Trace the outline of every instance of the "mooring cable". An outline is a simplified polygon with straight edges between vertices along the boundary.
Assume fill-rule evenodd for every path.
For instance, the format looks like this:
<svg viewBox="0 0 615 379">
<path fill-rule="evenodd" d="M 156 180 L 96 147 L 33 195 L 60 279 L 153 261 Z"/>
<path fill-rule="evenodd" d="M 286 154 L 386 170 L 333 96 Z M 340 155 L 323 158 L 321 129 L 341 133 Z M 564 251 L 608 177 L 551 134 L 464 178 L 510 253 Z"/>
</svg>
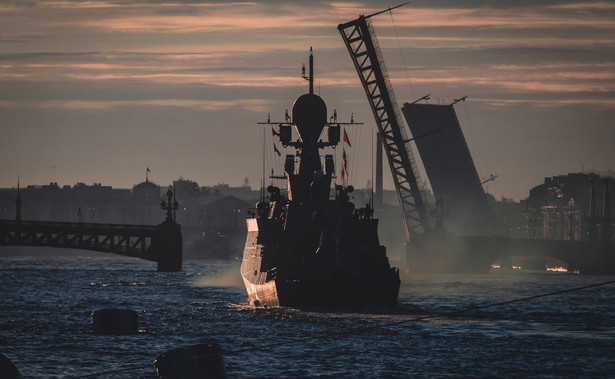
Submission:
<svg viewBox="0 0 615 379">
<path fill-rule="evenodd" d="M 375 329 L 397 326 L 407 323 L 413 322 L 417 322 L 440 317 L 453 316 L 474 311 L 527 301 L 545 297 L 554 296 L 607 285 L 615 284 L 615 280 L 611 280 L 583 286 L 515 299 L 483 305 L 473 305 L 461 309 L 444 312 L 433 313 L 428 315 L 410 318 L 398 321 L 381 324 L 376 324 L 364 327 L 352 328 L 335 332 L 328 333 L 327 337 L 361 333 L 371 331 Z M 321 339 L 323 335 L 313 335 L 304 337 L 290 339 L 283 341 L 234 350 L 229 350 L 214 354 L 204 354 L 195 356 L 199 358 L 210 357 L 220 355 L 234 355 L 247 352 L 262 350 L 302 342 Z M 133 365 L 120 369 L 113 370 L 78 376 L 68 377 L 69 379 L 88 378 L 104 375 L 136 370 L 139 369 L 151 368 L 152 364 L 144 365 L 141 364 L 137 365 Z M 196 357 L 194 356 L 185 358 L 172 360 L 171 362 L 179 362 L 192 360 Z"/>
<path fill-rule="evenodd" d="M 409 74 L 408 66 L 401 46 L 400 39 L 398 34 L 396 25 L 394 20 L 392 11 L 389 11 L 391 19 L 391 23 L 392 23 L 395 36 L 395 39 L 397 43 L 398 50 L 399 50 L 408 83 L 412 96 L 412 98 L 416 98 L 416 97 L 413 85 L 411 78 Z"/>
</svg>

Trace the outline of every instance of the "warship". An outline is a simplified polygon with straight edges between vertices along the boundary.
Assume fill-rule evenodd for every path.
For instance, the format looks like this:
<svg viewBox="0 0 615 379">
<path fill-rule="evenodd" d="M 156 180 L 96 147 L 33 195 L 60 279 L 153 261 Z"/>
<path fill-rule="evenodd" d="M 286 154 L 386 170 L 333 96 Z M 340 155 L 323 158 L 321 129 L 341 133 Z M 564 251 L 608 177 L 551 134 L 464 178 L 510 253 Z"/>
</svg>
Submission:
<svg viewBox="0 0 615 379">
<path fill-rule="evenodd" d="M 241 274 L 247 290 L 250 304 L 259 307 L 355 307 L 376 306 L 395 307 L 400 285 L 399 270 L 389 264 L 385 247 L 380 244 L 377 231 L 378 225 L 371 203 L 357 209 L 351 201 L 353 186 L 337 183 L 334 154 L 321 155 L 321 150 L 335 148 L 340 141 L 340 126 L 354 123 L 338 123 L 336 114 L 327 122 L 327 107 L 322 98 L 313 92 L 313 53 L 310 47 L 309 76 L 303 75 L 309 82 L 309 93 L 301 95 L 293 104 L 292 117 L 287 114 L 284 122 L 265 122 L 279 129 L 274 132 L 283 146 L 296 149 L 296 154 L 286 155 L 283 175 L 274 178 L 286 180 L 287 193 L 272 185 L 267 188 L 268 200 L 263 199 L 247 212 L 247 236 L 241 268 Z M 321 135 L 326 127 L 328 140 L 323 142 Z M 292 141 L 292 128 L 295 128 L 298 139 Z"/>
</svg>

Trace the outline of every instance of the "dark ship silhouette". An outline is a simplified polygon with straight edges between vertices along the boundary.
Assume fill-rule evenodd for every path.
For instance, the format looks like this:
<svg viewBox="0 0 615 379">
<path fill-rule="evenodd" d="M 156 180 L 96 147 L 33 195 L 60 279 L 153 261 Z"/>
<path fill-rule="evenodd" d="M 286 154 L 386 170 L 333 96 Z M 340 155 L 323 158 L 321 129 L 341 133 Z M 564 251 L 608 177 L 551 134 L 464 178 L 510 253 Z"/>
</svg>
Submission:
<svg viewBox="0 0 615 379">
<path fill-rule="evenodd" d="M 284 123 L 268 122 L 263 124 L 278 125 L 278 136 L 283 146 L 291 146 L 298 150 L 296 155 L 286 155 L 284 176 L 277 178 L 286 179 L 288 187 L 287 198 L 281 194 L 280 187 L 268 186 L 269 201 L 261 201 L 247 216 L 248 232 L 241 269 L 250 304 L 257 306 L 330 307 L 395 306 L 400 286 L 399 269 L 390 266 L 384 246 L 380 245 L 377 232 L 378 220 L 373 217 L 373 209 L 370 204 L 357 210 L 348 197 L 353 191 L 352 186 L 335 185 L 335 198 L 330 198 L 331 181 L 335 174 L 333 154 L 324 155 L 324 168 L 319 149 L 335 147 L 340 141 L 340 125 L 354 123 L 338 123 L 335 114 L 331 123 L 327 123 L 327 108 L 325 102 L 313 92 L 313 56 L 310 48 L 309 76 L 302 76 L 309 81 L 309 93 L 301 96 L 293 103 L 292 118 L 287 116 Z M 326 125 L 328 132 L 328 141 L 324 143 L 320 137 Z M 292 141 L 292 126 L 296 127 L 299 139 Z"/>
</svg>

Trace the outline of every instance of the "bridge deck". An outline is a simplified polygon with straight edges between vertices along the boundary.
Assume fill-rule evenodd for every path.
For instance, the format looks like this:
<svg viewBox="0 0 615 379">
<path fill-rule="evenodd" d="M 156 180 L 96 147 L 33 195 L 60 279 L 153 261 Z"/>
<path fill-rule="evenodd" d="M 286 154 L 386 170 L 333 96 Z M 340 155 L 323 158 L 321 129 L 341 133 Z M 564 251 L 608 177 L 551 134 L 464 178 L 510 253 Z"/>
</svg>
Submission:
<svg viewBox="0 0 615 379">
<path fill-rule="evenodd" d="M 157 261 L 157 257 L 151 253 L 152 239 L 160 230 L 158 225 L 107 224 L 87 223 L 0 220 L 0 246 L 15 245 L 42 246 L 81 249 L 107 252 Z"/>
</svg>

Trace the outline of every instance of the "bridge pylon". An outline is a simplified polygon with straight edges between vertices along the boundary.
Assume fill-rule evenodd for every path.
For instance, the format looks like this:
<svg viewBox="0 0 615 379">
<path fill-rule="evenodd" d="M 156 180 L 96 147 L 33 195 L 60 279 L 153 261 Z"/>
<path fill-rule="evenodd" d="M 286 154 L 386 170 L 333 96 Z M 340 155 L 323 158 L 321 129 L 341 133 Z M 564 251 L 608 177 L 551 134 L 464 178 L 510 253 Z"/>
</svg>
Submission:
<svg viewBox="0 0 615 379">
<path fill-rule="evenodd" d="M 167 192 L 167 201 L 162 200 L 160 204 L 162 209 L 166 211 L 166 220 L 158 226 L 159 233 L 152 238 L 152 252 L 156 258 L 157 264 L 157 271 L 182 271 L 182 241 L 181 226 L 176 223 L 175 216 L 178 207 L 178 203 L 175 199 L 174 192 L 169 188 Z"/>
<path fill-rule="evenodd" d="M 157 271 L 162 272 L 182 271 L 182 241 L 181 226 L 174 221 L 167 219 L 158 226 L 158 233 L 152 237 L 151 251 L 156 258 L 157 266 Z"/>
</svg>

